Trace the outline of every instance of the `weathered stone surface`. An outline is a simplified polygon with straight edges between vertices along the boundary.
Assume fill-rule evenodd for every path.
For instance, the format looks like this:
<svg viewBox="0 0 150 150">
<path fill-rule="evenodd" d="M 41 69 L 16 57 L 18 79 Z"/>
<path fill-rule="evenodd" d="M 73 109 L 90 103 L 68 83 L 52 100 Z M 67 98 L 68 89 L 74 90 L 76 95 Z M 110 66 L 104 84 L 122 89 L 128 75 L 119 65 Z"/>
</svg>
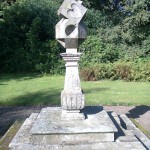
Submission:
<svg viewBox="0 0 150 150">
<path fill-rule="evenodd" d="M 56 28 L 56 38 L 59 43 L 65 48 L 69 49 L 70 48 L 77 48 L 84 40 L 87 36 L 87 31 L 86 27 L 83 22 L 81 22 L 85 15 L 87 10 L 82 4 L 81 1 L 71 0 L 64 0 L 64 1 L 59 10 L 58 11 L 58 15 L 59 15 L 63 18 L 57 23 Z"/>
<path fill-rule="evenodd" d="M 70 93 L 70 91 L 65 92 L 67 91 L 62 91 L 61 96 L 61 105 L 63 109 L 68 110 L 78 110 L 83 108 L 84 106 L 84 94 L 83 96 L 82 92 L 78 93 L 73 94 L 75 93 Z"/>
<path fill-rule="evenodd" d="M 132 132 L 136 137 L 137 138 L 140 140 L 147 149 L 150 149 L 150 140 L 138 129 L 126 115 L 120 115 L 121 118 L 124 122 L 126 126 L 126 129 Z"/>
<path fill-rule="evenodd" d="M 119 126 L 117 127 L 118 129 L 118 131 L 115 137 L 116 141 L 119 142 L 137 142 L 138 140 L 130 130 L 126 130 L 122 124 L 121 120 L 122 119 L 118 117 L 115 113 L 111 113 L 111 114 L 113 117 L 114 121 L 112 122 L 116 122 Z"/>
<path fill-rule="evenodd" d="M 79 60 L 81 53 L 77 53 L 77 49 L 73 49 L 71 54 L 69 53 L 62 53 L 61 55 L 64 59 L 66 62 L 66 71 L 65 80 L 64 89 L 61 93 L 61 107 L 66 110 L 79 110 L 83 108 L 84 107 L 84 103 L 85 99 L 81 89 L 80 82 L 78 67 L 78 65 L 77 61 Z"/>
<path fill-rule="evenodd" d="M 63 120 L 60 120 L 61 116 L 62 110 L 61 108 L 53 108 L 50 107 L 42 109 L 35 122 L 34 125 L 31 130 L 32 134 L 81 134 L 86 133 L 84 134 L 91 133 L 98 133 L 105 134 L 110 133 L 114 134 L 114 132 L 117 132 L 117 128 L 116 128 L 106 112 L 106 111 L 103 110 L 102 107 L 85 107 L 82 111 L 82 112 L 85 116 L 85 119 L 83 120 L 73 120 L 71 119 L 67 121 Z M 113 138 L 112 141 L 114 140 Z"/>
<path fill-rule="evenodd" d="M 63 18 L 57 23 L 56 28 L 56 39 L 65 49 L 66 47 L 66 53 L 62 53 L 61 55 L 65 61 L 66 63 L 66 69 L 65 82 L 64 89 L 61 93 L 61 107 L 65 110 L 69 110 L 67 111 L 74 110 L 79 110 L 83 108 L 84 106 L 84 99 L 85 99 L 80 86 L 80 81 L 78 67 L 78 62 L 80 58 L 81 53 L 78 53 L 77 50 L 78 46 L 86 39 L 87 35 L 86 27 L 82 21 L 84 16 L 85 16 L 87 9 L 82 5 L 82 1 L 78 0 L 64 0 L 61 6 L 58 11 L 58 15 L 59 15 Z M 81 116 L 77 113 L 76 118 L 77 116 Z"/>
<path fill-rule="evenodd" d="M 67 121 L 70 120 L 85 120 L 85 117 L 83 113 L 79 113 L 81 112 L 79 110 L 75 110 L 71 111 L 73 110 L 70 111 L 62 110 L 61 115 L 61 120 Z"/>
<path fill-rule="evenodd" d="M 126 141 L 122 142 L 120 141 L 116 142 L 112 142 L 106 141 L 108 142 L 102 141 L 100 143 L 99 139 L 103 139 L 102 138 L 106 140 L 105 134 L 101 134 L 95 133 L 91 131 L 90 133 L 86 133 L 86 136 L 83 137 L 84 133 L 83 135 L 79 134 L 71 134 L 71 137 L 67 134 L 66 135 L 60 134 L 49 134 L 49 132 L 45 133 L 45 130 L 42 130 L 42 133 L 34 134 L 30 131 L 37 122 L 36 121 L 41 117 L 46 119 L 47 118 L 45 115 L 51 116 L 52 112 L 57 114 L 56 115 L 60 114 L 54 109 L 61 109 L 59 108 L 51 108 L 51 111 L 50 110 L 49 112 L 50 108 L 45 108 L 47 109 L 43 109 L 39 115 L 37 114 L 33 114 L 25 121 L 23 125 L 18 132 L 13 140 L 10 144 L 10 149 L 13 150 L 65 150 L 69 149 L 74 150 L 111 150 L 140 150 L 144 150 L 148 149 L 142 145 L 144 144 L 140 142 L 142 141 L 138 139 L 135 141 Z M 97 115 L 97 120 L 101 119 L 105 120 L 108 117 L 104 117 L 103 113 L 105 113 L 98 107 L 93 107 L 91 110 L 91 107 L 88 107 L 82 111 L 86 117 L 86 120 L 90 119 L 89 120 L 90 122 L 87 121 L 90 127 L 91 123 L 91 119 L 94 117 L 93 116 Z M 122 128 L 121 123 L 117 122 L 120 120 L 118 116 L 116 116 L 115 115 L 116 119 L 113 120 L 117 120 L 117 117 L 118 117 L 118 121 L 116 121 L 115 124 L 118 129 L 118 127 Z M 60 131 L 61 126 L 56 126 L 55 130 L 59 130 Z M 111 133 L 111 135 L 107 134 L 108 138 L 113 138 Z M 102 115 L 98 116 L 98 112 L 103 114 Z M 107 123 L 104 125 L 108 125 L 108 122 L 106 121 Z M 133 132 L 129 130 L 128 130 L 128 132 Z M 95 123 L 93 120 L 93 124 Z M 96 131 L 94 128 L 92 129 Z M 67 133 L 68 133 L 67 129 L 65 132 L 67 131 Z M 123 135 L 126 136 L 126 134 Z"/>
<path fill-rule="evenodd" d="M 76 25 L 70 24 L 68 26 L 68 19 L 63 19 L 59 21 L 56 26 L 56 38 L 59 43 L 64 47 L 67 49 L 71 49 L 76 48 L 82 43 L 87 36 L 86 25 L 85 27 L 84 23 L 80 23 Z"/>
<path fill-rule="evenodd" d="M 73 0 L 64 0 L 63 4 L 61 6 L 58 11 L 58 15 L 62 15 L 64 19 L 65 18 L 68 18 L 74 20 L 76 20 L 77 23 L 79 23 L 85 15 L 87 10 L 82 4 L 82 2 L 78 0 L 79 1 Z"/>
<path fill-rule="evenodd" d="M 87 144 L 73 145 L 34 145 L 26 144 L 15 147 L 12 147 L 11 150 L 145 150 L 145 148 L 140 144 L 142 143 L 136 142 L 129 142 L 125 143 L 121 142 L 118 143 L 110 142 L 108 143 L 101 143 L 93 144 L 89 144 L 85 143 Z"/>
<path fill-rule="evenodd" d="M 140 141 L 141 143 L 147 150 L 150 149 L 150 140 L 138 129 L 126 115 L 122 115 L 118 116 L 114 113 L 111 113 L 111 114 L 113 118 L 117 123 L 118 127 L 116 128 L 118 128 L 118 132 L 116 138 L 116 142 L 135 142 Z"/>
<path fill-rule="evenodd" d="M 12 141 L 9 146 L 10 148 L 14 148 L 14 147 L 18 148 L 19 146 L 29 144 L 27 145 L 32 145 L 32 142 L 29 140 L 32 139 L 32 134 L 30 132 L 33 125 L 38 115 L 37 113 L 34 113 L 32 114 L 31 115 L 28 119 L 27 118 L 21 127 Z M 24 150 L 23 148 L 22 150 Z"/>
</svg>

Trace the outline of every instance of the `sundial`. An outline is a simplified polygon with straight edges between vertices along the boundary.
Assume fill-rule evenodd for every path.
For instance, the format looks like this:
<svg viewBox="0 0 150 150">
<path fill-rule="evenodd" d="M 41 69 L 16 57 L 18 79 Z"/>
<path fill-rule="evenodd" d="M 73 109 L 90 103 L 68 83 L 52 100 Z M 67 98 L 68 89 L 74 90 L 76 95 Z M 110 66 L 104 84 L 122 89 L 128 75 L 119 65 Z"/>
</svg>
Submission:
<svg viewBox="0 0 150 150">
<path fill-rule="evenodd" d="M 82 1 L 78 0 L 64 0 L 58 12 L 61 17 L 61 19 L 56 26 L 56 38 L 59 43 L 66 49 L 66 52 L 61 54 L 65 62 L 66 70 L 64 88 L 61 94 L 61 107 L 47 107 L 42 109 L 39 113 L 35 113 L 31 114 L 29 118 L 27 118 L 9 145 L 10 150 L 78 150 L 127 150 L 132 149 L 141 150 L 150 149 L 150 143 L 149 139 L 144 136 L 141 131 L 137 129 L 129 119 L 125 115 L 119 116 L 113 113 L 109 114 L 104 110 L 102 106 L 85 106 L 85 98 L 82 92 L 80 82 L 78 67 L 78 62 L 81 55 L 78 51 L 78 46 L 86 39 L 87 35 L 86 27 L 83 22 L 82 22 L 87 10 L 82 4 Z M 124 128 L 125 125 L 127 129 Z"/>
</svg>

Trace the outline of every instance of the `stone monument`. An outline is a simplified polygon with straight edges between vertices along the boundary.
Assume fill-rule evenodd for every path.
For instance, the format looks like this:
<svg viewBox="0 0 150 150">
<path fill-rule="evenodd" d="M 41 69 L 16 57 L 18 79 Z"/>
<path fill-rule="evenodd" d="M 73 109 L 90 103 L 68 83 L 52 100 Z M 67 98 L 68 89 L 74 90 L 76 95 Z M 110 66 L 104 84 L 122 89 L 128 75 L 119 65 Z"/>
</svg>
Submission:
<svg viewBox="0 0 150 150">
<path fill-rule="evenodd" d="M 80 82 L 78 67 L 78 62 L 80 58 L 81 54 L 77 50 L 78 46 L 83 42 L 87 35 L 86 28 L 82 21 L 87 9 L 82 5 L 82 1 L 78 0 L 64 0 L 63 4 L 58 11 L 58 13 L 62 18 L 56 26 L 56 38 L 61 45 L 66 49 L 66 53 L 62 53 L 61 55 L 66 63 L 66 71 L 64 87 L 63 91 L 61 93 L 61 107 L 51 107 L 43 108 L 40 113 L 34 113 L 28 118 L 25 121 L 8 147 L 12 150 L 144 150 L 150 148 L 150 143 L 148 139 L 141 131 L 137 129 L 129 119 L 125 115 L 119 116 L 113 113 L 108 114 L 102 107 L 95 106 L 91 107 L 85 107 L 85 99 L 81 89 Z"/>
<path fill-rule="evenodd" d="M 66 63 L 66 71 L 64 89 L 61 94 L 61 106 L 64 110 L 62 113 L 62 118 L 67 119 L 71 119 L 69 118 L 76 119 L 80 119 L 78 118 L 84 119 L 83 115 L 79 113 L 79 110 L 83 108 L 84 106 L 84 99 L 85 99 L 81 89 L 80 82 L 78 67 L 78 62 L 80 58 L 81 53 L 77 52 L 77 49 L 80 44 L 84 41 L 87 36 L 87 34 L 86 27 L 82 21 L 86 13 L 87 9 L 82 5 L 82 1 L 78 0 L 79 1 L 73 0 L 64 0 L 63 4 L 62 5 L 58 11 L 58 16 L 59 14 L 62 18 L 58 23 L 56 26 L 56 38 L 59 43 L 65 48 L 66 48 L 66 53 L 62 53 L 61 55 Z"/>
</svg>

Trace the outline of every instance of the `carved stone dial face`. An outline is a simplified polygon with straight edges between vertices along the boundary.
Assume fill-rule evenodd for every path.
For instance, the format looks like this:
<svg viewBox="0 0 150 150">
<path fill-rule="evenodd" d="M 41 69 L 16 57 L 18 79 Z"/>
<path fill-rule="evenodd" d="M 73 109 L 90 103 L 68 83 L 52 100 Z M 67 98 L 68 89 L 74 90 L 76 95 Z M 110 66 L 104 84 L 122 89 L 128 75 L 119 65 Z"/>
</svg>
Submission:
<svg viewBox="0 0 150 150">
<path fill-rule="evenodd" d="M 87 9 L 82 5 L 82 1 L 78 0 L 80 1 L 74 0 L 64 0 L 63 4 L 61 6 L 58 11 L 58 15 L 61 15 L 63 18 L 71 20 L 69 19 L 75 19 L 76 21 L 76 23 L 78 23 L 82 20 L 86 13 Z"/>
<path fill-rule="evenodd" d="M 78 5 L 74 3 L 71 5 L 71 9 L 68 10 L 67 13 L 70 19 L 71 18 L 81 18 L 82 17 L 82 13 Z"/>
<path fill-rule="evenodd" d="M 57 40 L 64 48 L 69 49 L 74 49 L 78 48 L 79 45 L 86 39 L 87 35 L 86 29 L 85 25 L 83 25 L 82 21 L 86 13 L 87 9 L 82 5 L 82 1 L 78 0 L 64 0 L 62 5 L 61 6 L 58 11 L 58 15 L 59 15 L 63 18 L 57 23 L 56 28 L 56 38 Z"/>
</svg>

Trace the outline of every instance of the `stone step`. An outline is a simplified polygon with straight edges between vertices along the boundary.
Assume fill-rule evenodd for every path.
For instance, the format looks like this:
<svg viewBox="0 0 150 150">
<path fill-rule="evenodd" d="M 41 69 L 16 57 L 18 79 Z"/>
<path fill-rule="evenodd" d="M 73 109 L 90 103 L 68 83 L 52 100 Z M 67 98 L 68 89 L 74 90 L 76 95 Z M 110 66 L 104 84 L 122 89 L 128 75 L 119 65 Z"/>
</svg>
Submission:
<svg viewBox="0 0 150 150">
<path fill-rule="evenodd" d="M 63 150 L 113 150 L 145 150 L 148 148 L 142 145 L 144 144 L 137 138 L 135 138 L 133 132 L 130 131 L 132 130 L 124 129 L 122 126 L 119 120 L 120 118 L 117 116 L 112 115 L 112 117 L 110 117 L 118 131 L 118 132 L 122 131 L 119 129 L 122 129 L 123 134 L 119 137 L 124 138 L 124 140 L 108 141 L 106 141 L 105 133 L 89 133 L 89 132 L 81 134 L 75 133 L 77 134 L 65 134 L 67 135 L 60 134 L 56 134 L 52 133 L 51 135 L 48 131 L 48 133 L 45 132 L 46 130 L 41 134 L 40 133 L 36 134 L 34 134 L 38 132 L 32 133 L 34 132 L 30 130 L 34 128 L 32 127 L 37 123 L 36 121 L 41 117 L 39 114 L 35 113 L 36 114 L 33 114 L 27 119 L 19 130 L 9 146 L 11 150 Z M 46 108 L 48 109 L 44 109 L 44 111 L 48 111 L 47 114 L 51 114 L 49 113 L 55 108 Z M 102 117 L 104 122 L 105 117 L 99 116 L 99 114 L 97 119 L 102 119 Z M 94 115 L 98 113 L 96 110 L 94 114 L 90 113 L 90 115 Z M 111 140 L 115 137 L 108 136 Z M 90 123 L 92 123 L 92 120 L 90 120 Z M 132 136 L 132 140 L 130 142 L 130 140 Z M 128 135 L 132 135 L 131 137 Z M 91 117 L 88 117 L 88 113 L 87 118 Z"/>
<path fill-rule="evenodd" d="M 125 142 L 127 143 L 121 142 L 117 142 L 119 143 L 113 142 L 109 142 L 107 143 L 100 143 L 90 144 L 74 145 L 32 145 L 26 144 L 18 146 L 12 148 L 11 150 L 145 150 L 145 149 L 141 144 L 140 142 Z"/>
</svg>

